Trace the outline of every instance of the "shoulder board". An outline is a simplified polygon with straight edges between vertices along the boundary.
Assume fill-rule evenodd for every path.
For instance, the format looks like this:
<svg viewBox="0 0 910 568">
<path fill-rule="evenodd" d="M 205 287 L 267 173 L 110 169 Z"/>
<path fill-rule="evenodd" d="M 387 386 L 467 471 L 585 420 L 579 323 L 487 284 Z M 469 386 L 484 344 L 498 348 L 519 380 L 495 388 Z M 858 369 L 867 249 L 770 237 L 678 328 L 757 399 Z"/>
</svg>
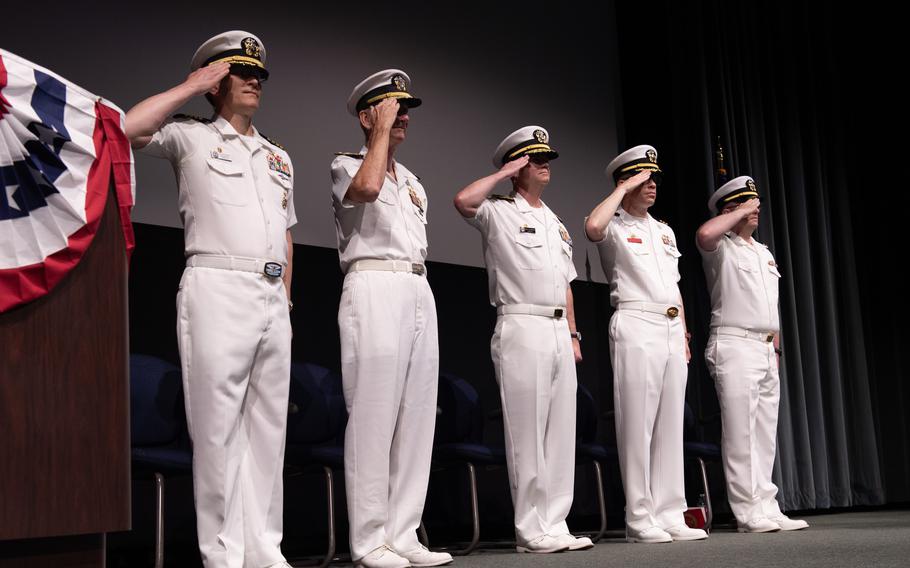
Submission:
<svg viewBox="0 0 910 568">
<path fill-rule="evenodd" d="M 337 156 L 344 156 L 353 158 L 358 159 L 363 159 L 364 155 L 359 153 L 349 152 L 335 152 L 334 155 Z"/>
<path fill-rule="evenodd" d="M 211 119 L 199 117 L 194 115 L 184 114 L 176 114 L 172 117 L 177 120 L 190 120 L 208 124 L 211 123 Z"/>
<path fill-rule="evenodd" d="M 276 147 L 282 150 L 285 150 L 284 146 L 268 137 L 260 132 L 260 135 L 267 141 Z"/>
<path fill-rule="evenodd" d="M 514 197 L 496 194 L 492 194 L 487 197 L 487 199 L 496 201 L 499 200 L 511 202 L 515 201 Z"/>
<path fill-rule="evenodd" d="M 668 224 L 665 220 L 659 219 L 657 219 L 658 222 L 664 224 L 664 225 L 668 225 Z"/>
</svg>

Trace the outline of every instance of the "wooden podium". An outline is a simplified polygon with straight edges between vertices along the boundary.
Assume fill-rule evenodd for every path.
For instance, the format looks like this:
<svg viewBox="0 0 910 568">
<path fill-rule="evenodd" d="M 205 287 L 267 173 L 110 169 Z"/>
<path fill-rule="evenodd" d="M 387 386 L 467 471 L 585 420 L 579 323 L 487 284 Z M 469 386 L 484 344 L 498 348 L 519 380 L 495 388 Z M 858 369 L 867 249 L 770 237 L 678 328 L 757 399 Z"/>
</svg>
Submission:
<svg viewBox="0 0 910 568">
<path fill-rule="evenodd" d="M 116 197 L 111 190 L 95 238 L 79 263 L 49 295 L 0 316 L 0 568 L 67 567 L 101 567 L 105 565 L 105 533 L 130 529 L 130 470 L 127 258 L 124 238 L 118 215 Z"/>
</svg>

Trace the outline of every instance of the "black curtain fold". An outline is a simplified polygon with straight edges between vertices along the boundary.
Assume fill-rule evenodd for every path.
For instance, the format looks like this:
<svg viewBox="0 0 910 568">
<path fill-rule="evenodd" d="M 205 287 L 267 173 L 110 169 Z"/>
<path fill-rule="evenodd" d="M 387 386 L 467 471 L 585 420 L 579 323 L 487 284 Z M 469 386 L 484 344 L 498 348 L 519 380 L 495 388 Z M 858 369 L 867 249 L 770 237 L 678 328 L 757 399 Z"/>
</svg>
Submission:
<svg viewBox="0 0 910 568">
<path fill-rule="evenodd" d="M 903 356 L 908 334 L 881 295 L 899 298 L 905 286 L 894 281 L 910 255 L 875 249 L 872 229 L 893 246 L 902 241 L 901 232 L 857 211 L 868 211 L 869 190 L 863 182 L 868 172 L 856 158 L 868 149 L 869 125 L 857 116 L 869 111 L 863 102 L 873 102 L 866 85 L 857 81 L 862 65 L 851 56 L 877 50 L 860 31 L 864 28 L 854 14 L 805 1 L 785 3 L 704 1 L 691 3 L 655 2 L 649 5 L 650 32 L 645 36 L 622 23 L 635 21 L 638 4 L 617 3 L 624 123 L 623 147 L 644 143 L 655 144 L 668 178 L 661 187 L 653 214 L 669 219 L 682 248 L 683 292 L 690 328 L 696 332 L 688 395 L 702 417 L 718 412 L 713 385 L 702 359 L 711 311 L 699 257 L 694 245 L 694 230 L 709 217 L 705 201 L 715 189 L 713 155 L 716 138 L 723 143 L 729 177 L 752 175 L 763 197 L 758 239 L 770 247 L 782 271 L 780 303 L 783 346 L 778 454 L 775 472 L 783 508 L 790 510 L 868 505 L 908 500 L 910 471 L 907 373 Z M 719 439 L 720 431 L 707 430 L 704 436 Z"/>
</svg>

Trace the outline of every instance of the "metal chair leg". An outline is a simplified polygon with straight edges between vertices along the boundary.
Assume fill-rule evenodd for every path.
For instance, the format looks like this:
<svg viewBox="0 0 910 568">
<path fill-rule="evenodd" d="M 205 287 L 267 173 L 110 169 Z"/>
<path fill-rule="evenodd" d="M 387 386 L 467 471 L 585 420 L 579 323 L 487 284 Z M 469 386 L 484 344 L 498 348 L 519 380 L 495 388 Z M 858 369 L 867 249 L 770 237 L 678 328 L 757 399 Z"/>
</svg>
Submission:
<svg viewBox="0 0 910 568">
<path fill-rule="evenodd" d="M 480 536 L 478 495 L 477 490 L 476 473 L 474 465 L 470 462 L 465 462 L 466 464 L 469 477 L 471 500 L 472 534 L 472 539 L 468 546 L 463 549 L 447 549 L 451 554 L 457 556 L 462 556 L 470 554 L 478 545 Z"/>
<path fill-rule="evenodd" d="M 318 568 L 326 568 L 332 560 L 334 556 L 336 548 L 335 525 L 334 498 L 334 492 L 333 473 L 331 468 L 327 466 L 323 466 L 326 481 L 327 503 L 328 541 L 328 549 L 325 557 Z"/>
<path fill-rule="evenodd" d="M 163 568 L 164 564 L 164 497 L 165 483 L 164 476 L 159 473 L 154 473 L 155 491 L 155 512 L 156 516 L 155 523 L 155 568 Z"/>
<path fill-rule="evenodd" d="M 594 460 L 592 462 L 594 467 L 597 489 L 596 493 L 597 497 L 601 523 L 599 532 L 592 538 L 592 542 L 597 543 L 604 535 L 607 529 L 607 519 L 605 499 L 605 493 L 603 483 L 602 466 L 598 461 Z"/>
<path fill-rule="evenodd" d="M 706 532 L 710 533 L 713 520 L 713 510 L 709 487 L 705 462 L 702 458 L 698 457 L 697 460 L 699 464 L 701 473 L 702 483 L 704 491 L 706 504 L 706 517 L 705 528 Z"/>
</svg>

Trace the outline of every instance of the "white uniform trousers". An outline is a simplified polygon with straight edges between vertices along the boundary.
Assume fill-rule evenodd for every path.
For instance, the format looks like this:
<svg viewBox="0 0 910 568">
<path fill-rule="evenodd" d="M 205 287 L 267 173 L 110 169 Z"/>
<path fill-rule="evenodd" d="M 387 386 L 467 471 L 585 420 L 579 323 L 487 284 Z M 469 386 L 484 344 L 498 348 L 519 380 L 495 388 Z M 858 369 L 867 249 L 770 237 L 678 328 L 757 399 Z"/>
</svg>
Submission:
<svg viewBox="0 0 910 568">
<path fill-rule="evenodd" d="M 614 377 L 614 399 L 617 445 L 626 502 L 625 517 L 627 526 L 638 532 L 652 526 L 667 528 L 684 524 L 685 501 L 683 438 L 685 394 L 687 378 L 683 324 L 680 319 L 652 313 L 617 309 L 610 322 L 610 346 Z"/>
<path fill-rule="evenodd" d="M 742 524 L 756 518 L 776 517 L 781 514 L 776 498 L 778 487 L 771 481 L 776 449 L 776 440 L 780 389 L 777 358 L 772 342 L 712 333 L 705 352 L 708 369 L 713 377 L 721 410 L 722 428 L 722 453 L 730 506 L 738 522 Z"/>
<path fill-rule="evenodd" d="M 283 515 L 283 468 L 290 374 L 291 330 L 284 282 L 255 273 L 189 266 L 184 272 L 177 297 L 177 332 L 181 359 L 188 426 L 193 445 L 193 479 L 200 553 L 206 568 L 262 568 L 284 560 L 280 549 Z"/>
<path fill-rule="evenodd" d="M 514 505 L 516 538 L 525 543 L 544 534 L 557 535 L 569 533 L 565 520 L 571 508 L 574 490 L 577 380 L 574 356 L 568 324 L 565 318 L 558 319 L 528 315 L 513 314 L 499 316 L 491 343 L 491 352 L 502 401 L 506 452 L 512 500 Z"/>
<path fill-rule="evenodd" d="M 427 490 L 435 425 L 438 382 L 438 342 L 435 300 L 425 277 L 409 272 L 366 271 L 348 272 L 345 277 L 338 317 L 340 332 L 344 396 L 349 415 L 345 438 L 345 474 L 352 559 L 357 560 L 383 544 L 400 551 L 408 551 L 419 547 L 416 531 L 421 519 Z"/>
</svg>

